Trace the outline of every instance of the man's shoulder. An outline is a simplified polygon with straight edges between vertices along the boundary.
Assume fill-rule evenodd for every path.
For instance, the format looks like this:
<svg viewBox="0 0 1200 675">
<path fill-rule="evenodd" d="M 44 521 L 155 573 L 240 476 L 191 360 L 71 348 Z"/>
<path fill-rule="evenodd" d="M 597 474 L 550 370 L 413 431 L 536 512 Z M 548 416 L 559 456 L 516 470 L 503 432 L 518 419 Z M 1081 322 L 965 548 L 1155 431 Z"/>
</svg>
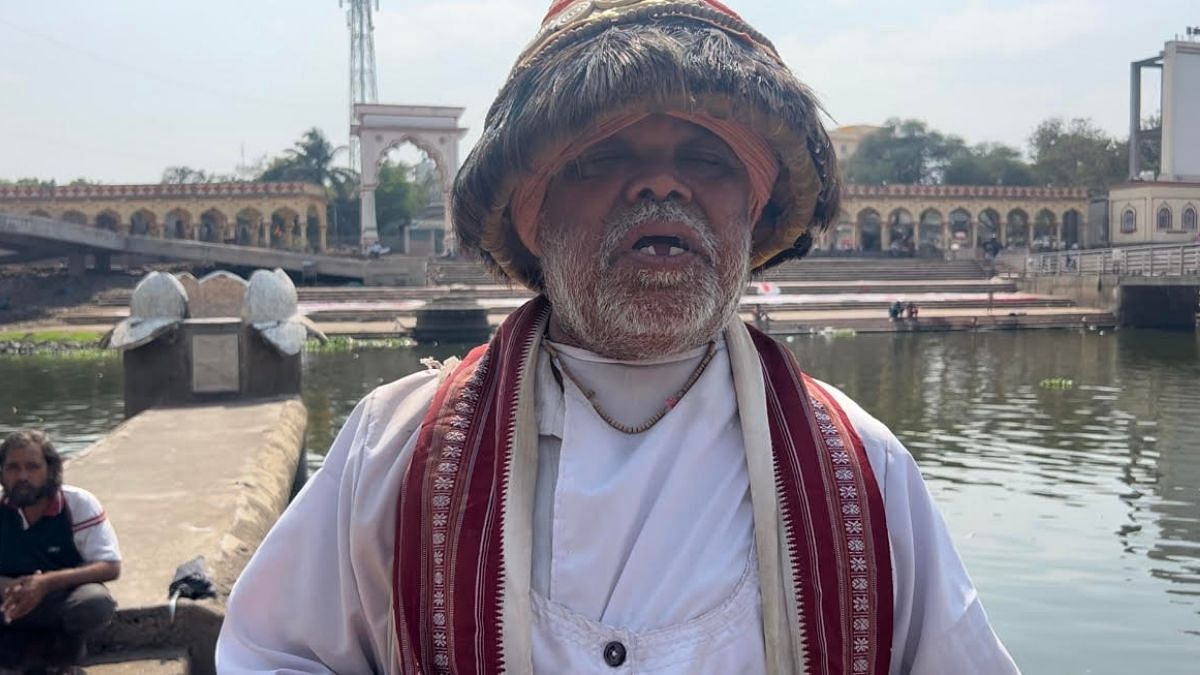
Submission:
<svg viewBox="0 0 1200 675">
<path fill-rule="evenodd" d="M 64 484 L 61 489 L 74 526 L 79 526 L 93 521 L 100 522 L 105 518 L 105 511 L 99 499 L 91 492 L 83 488 L 71 485 Z"/>
<path fill-rule="evenodd" d="M 362 452 L 370 456 L 390 445 L 397 439 L 415 431 L 427 412 L 442 379 L 440 370 L 435 367 L 403 377 L 390 383 L 379 386 L 362 399 L 346 430 L 353 439 L 349 446 L 351 455 Z"/>
<path fill-rule="evenodd" d="M 888 467 L 898 462 L 908 464 L 913 462 L 911 455 L 891 430 L 882 422 L 868 412 L 849 396 L 838 388 L 822 381 L 812 380 L 832 397 L 847 419 L 862 443 L 873 470 L 878 478 L 882 478 L 886 473 Z"/>
<path fill-rule="evenodd" d="M 400 407 L 414 407 L 427 408 L 433 397 L 442 379 L 440 369 L 430 368 L 409 375 L 380 386 L 373 390 L 363 399 L 364 411 L 368 417 L 384 419 L 391 418 Z"/>
<path fill-rule="evenodd" d="M 887 426 L 864 409 L 853 399 L 840 389 L 823 381 L 814 378 L 813 381 L 832 397 L 861 438 L 865 444 L 872 442 L 891 443 L 896 441 L 895 436 Z"/>
</svg>

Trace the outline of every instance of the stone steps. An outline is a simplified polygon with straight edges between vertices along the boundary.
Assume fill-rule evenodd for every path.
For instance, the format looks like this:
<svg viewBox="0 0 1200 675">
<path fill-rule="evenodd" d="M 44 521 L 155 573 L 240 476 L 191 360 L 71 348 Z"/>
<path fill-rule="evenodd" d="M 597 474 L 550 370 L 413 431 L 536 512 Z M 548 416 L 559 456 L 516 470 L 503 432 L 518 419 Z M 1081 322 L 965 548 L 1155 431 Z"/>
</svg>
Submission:
<svg viewBox="0 0 1200 675">
<path fill-rule="evenodd" d="M 1036 329 L 1067 329 L 1086 328 L 1090 330 L 1107 330 L 1117 325 L 1117 318 L 1110 313 L 1097 312 L 1086 314 L 1071 313 L 1038 315 L 1028 314 L 996 314 L 989 316 L 961 316 L 921 317 L 915 321 L 903 320 L 893 322 L 887 319 L 847 318 L 830 317 L 824 320 L 808 321 L 771 321 L 770 332 L 780 334 L 819 334 L 829 326 L 841 330 L 851 330 L 861 333 L 884 332 L 927 332 Z"/>
<path fill-rule="evenodd" d="M 985 279 L 988 275 L 979 261 L 969 260 L 948 261 L 936 259 L 908 258 L 885 258 L 875 259 L 853 258 L 813 258 L 783 264 L 766 272 L 763 279 L 773 281 L 795 281 L 879 279 Z M 475 285 L 495 284 L 496 280 L 478 264 L 465 262 L 437 262 L 430 264 L 430 278 L 444 285 L 456 283 Z"/>
<path fill-rule="evenodd" d="M 911 280 L 855 279 L 843 282 L 785 281 L 770 281 L 787 294 L 901 293 L 905 294 L 950 292 L 959 293 L 1013 293 L 1018 289 L 1013 281 L 965 280 Z M 300 287 L 298 293 L 300 303 L 336 303 L 341 302 L 370 303 L 397 302 L 407 300 L 427 300 L 442 296 L 451 291 L 448 287 L 402 288 L 353 287 Z M 471 288 L 471 295 L 477 299 L 526 298 L 534 294 L 526 289 L 500 286 Z M 128 307 L 131 292 L 127 290 L 102 294 L 96 300 L 94 307 Z M 747 290 L 751 295 L 757 292 L 757 287 L 752 283 Z"/>
</svg>

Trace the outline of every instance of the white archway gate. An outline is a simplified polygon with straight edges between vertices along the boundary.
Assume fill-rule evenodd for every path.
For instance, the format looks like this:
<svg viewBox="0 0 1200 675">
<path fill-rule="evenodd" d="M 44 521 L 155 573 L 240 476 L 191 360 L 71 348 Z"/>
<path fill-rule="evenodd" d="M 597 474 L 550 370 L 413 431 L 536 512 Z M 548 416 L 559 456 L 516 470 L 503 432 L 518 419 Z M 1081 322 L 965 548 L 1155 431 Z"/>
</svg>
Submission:
<svg viewBox="0 0 1200 675">
<path fill-rule="evenodd" d="M 459 107 L 359 104 L 354 106 L 354 117 L 351 127 L 351 135 L 359 139 L 361 163 L 361 245 L 363 250 L 379 240 L 375 206 L 375 191 L 378 185 L 379 168 L 390 150 L 405 143 L 411 143 L 425 153 L 433 162 L 438 172 L 445 211 L 445 246 L 448 251 L 455 250 L 448 197 L 459 166 L 459 143 L 468 130 L 459 126 L 459 120 L 465 109 Z"/>
</svg>

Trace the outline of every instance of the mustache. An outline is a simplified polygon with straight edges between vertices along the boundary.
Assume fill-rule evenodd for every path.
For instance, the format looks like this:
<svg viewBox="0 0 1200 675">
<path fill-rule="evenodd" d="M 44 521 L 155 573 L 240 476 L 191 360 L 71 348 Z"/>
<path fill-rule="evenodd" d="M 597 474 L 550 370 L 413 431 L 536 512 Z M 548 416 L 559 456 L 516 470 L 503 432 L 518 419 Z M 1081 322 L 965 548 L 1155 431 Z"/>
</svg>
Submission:
<svg viewBox="0 0 1200 675">
<path fill-rule="evenodd" d="M 691 210 L 675 201 L 662 202 L 649 199 L 644 199 L 623 212 L 615 215 L 605 221 L 605 231 L 600 250 L 600 258 L 607 268 L 621 252 L 619 248 L 622 241 L 631 231 L 649 222 L 658 221 L 669 221 L 681 224 L 691 230 L 694 235 L 698 250 L 693 250 L 712 266 L 717 254 L 717 245 L 716 237 L 707 218 L 698 210 Z"/>
</svg>

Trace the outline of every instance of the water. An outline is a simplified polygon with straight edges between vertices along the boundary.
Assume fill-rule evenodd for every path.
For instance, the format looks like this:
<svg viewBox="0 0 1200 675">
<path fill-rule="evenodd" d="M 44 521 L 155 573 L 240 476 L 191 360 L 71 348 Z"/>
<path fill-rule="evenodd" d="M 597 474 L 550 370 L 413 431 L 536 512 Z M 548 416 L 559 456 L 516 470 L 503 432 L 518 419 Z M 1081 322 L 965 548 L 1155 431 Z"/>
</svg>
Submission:
<svg viewBox="0 0 1200 675">
<path fill-rule="evenodd" d="M 985 602 L 994 625 L 1027 674 L 1194 674 L 1200 661 L 1200 339 L 1196 335 L 1133 331 L 1111 334 L 1035 331 L 1020 333 L 874 335 L 835 339 L 799 338 L 790 344 L 810 373 L 840 387 L 889 425 L 917 457 Z M 0 358 L 0 432 L 21 425 L 46 426 L 68 453 L 80 450 L 119 422 L 121 388 L 119 359 Z M 305 355 L 305 402 L 310 410 L 308 447 L 324 450 L 359 398 L 371 387 L 419 369 L 422 351 L 395 350 Z M 1049 377 L 1074 380 L 1073 389 L 1044 389 L 1038 384 Z M 432 355 L 442 358 L 456 350 L 444 348 Z"/>
</svg>

